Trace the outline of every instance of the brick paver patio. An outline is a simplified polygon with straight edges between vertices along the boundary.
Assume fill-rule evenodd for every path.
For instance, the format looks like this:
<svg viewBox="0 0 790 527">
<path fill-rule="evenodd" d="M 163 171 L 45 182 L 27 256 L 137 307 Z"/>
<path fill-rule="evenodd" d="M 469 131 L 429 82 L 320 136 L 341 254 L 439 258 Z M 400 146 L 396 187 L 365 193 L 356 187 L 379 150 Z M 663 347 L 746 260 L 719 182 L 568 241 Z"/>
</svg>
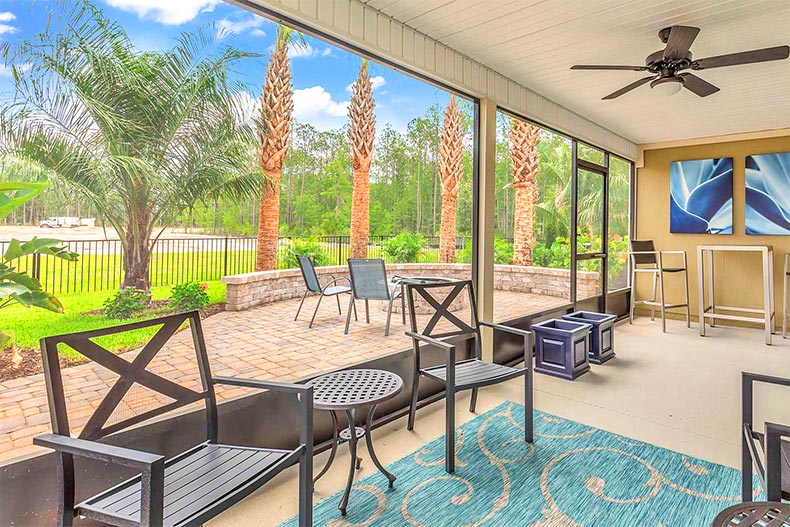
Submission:
<svg viewBox="0 0 790 527">
<path fill-rule="evenodd" d="M 204 320 L 203 325 L 213 374 L 288 381 L 302 379 L 409 348 L 411 344 L 404 334 L 399 314 L 393 313 L 393 326 L 390 337 L 383 337 L 385 312 L 371 302 L 371 324 L 364 323 L 364 306 L 359 310 L 360 320 L 352 323 L 349 334 L 343 335 L 344 318 L 338 315 L 334 303 L 328 302 L 322 306 L 312 329 L 307 327 L 316 299 L 311 297 L 307 302 L 298 322 L 293 321 L 299 300 L 288 300 L 240 312 L 223 312 Z M 32 436 L 51 430 L 43 374 L 0 382 L 0 462 L 39 451 L 32 443 Z M 115 376 L 92 362 L 63 370 L 72 427 L 78 428 L 83 425 L 115 380 Z M 178 381 L 195 380 L 194 361 L 190 333 L 183 331 L 175 335 L 150 366 L 151 371 Z M 565 303 L 565 299 L 549 296 L 501 291 L 495 291 L 495 320 L 502 320 L 514 315 L 544 310 Z M 138 412 L 155 401 L 152 397 L 131 397 L 124 409 L 128 413 Z M 228 399 L 247 393 L 245 388 L 218 387 L 218 398 Z M 137 352 L 129 352 L 126 360 L 130 360 Z"/>
</svg>

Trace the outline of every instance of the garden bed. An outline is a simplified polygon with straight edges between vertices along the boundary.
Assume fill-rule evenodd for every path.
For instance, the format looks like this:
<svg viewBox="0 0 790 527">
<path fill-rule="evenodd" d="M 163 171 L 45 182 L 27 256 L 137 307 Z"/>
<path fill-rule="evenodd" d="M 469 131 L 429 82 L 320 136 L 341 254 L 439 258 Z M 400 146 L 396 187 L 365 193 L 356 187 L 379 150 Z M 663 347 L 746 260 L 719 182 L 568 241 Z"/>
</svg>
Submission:
<svg viewBox="0 0 790 527">
<path fill-rule="evenodd" d="M 41 352 L 35 348 L 20 348 L 21 361 L 17 366 L 12 363 L 12 352 L 10 348 L 0 352 L 0 382 L 43 373 L 43 368 Z M 143 319 L 175 313 L 175 311 L 167 309 L 168 300 L 153 300 L 149 309 L 136 318 Z M 225 302 L 219 302 L 200 308 L 200 318 L 204 319 L 225 310 Z M 62 368 L 72 367 L 84 363 L 89 360 L 81 356 L 77 357 L 68 357 L 60 355 L 60 363 Z M 104 309 L 100 309 L 79 314 L 84 315 L 102 316 Z M 118 353 L 123 353 L 137 346 L 123 346 L 111 350 Z M 106 325 L 117 325 L 128 321 L 111 320 L 104 318 Z M 180 328 L 179 331 L 186 328 Z"/>
</svg>

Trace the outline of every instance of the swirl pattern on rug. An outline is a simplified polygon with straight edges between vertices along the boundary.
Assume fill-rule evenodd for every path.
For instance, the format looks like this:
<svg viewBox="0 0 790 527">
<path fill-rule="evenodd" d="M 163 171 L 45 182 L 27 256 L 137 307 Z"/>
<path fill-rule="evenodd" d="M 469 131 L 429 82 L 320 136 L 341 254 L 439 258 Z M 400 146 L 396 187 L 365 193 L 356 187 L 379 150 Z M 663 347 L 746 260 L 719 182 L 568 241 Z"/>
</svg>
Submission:
<svg viewBox="0 0 790 527">
<path fill-rule="evenodd" d="M 523 441 L 523 406 L 507 402 L 461 426 L 456 451 L 458 461 L 455 475 L 443 471 L 444 439 L 440 438 L 389 466 L 389 470 L 398 477 L 394 489 L 388 489 L 386 479 L 379 472 L 364 478 L 353 487 L 346 518 L 342 517 L 337 509 L 340 493 L 316 504 L 314 525 L 332 527 L 476 527 L 480 526 L 527 527 L 623 527 L 637 525 L 649 527 L 707 527 L 718 512 L 739 500 L 741 474 L 737 470 L 698 459 L 541 412 L 535 411 L 535 443 L 528 444 Z M 281 527 L 296 527 L 296 518 Z M 762 492 L 755 482 L 756 496 Z"/>
</svg>

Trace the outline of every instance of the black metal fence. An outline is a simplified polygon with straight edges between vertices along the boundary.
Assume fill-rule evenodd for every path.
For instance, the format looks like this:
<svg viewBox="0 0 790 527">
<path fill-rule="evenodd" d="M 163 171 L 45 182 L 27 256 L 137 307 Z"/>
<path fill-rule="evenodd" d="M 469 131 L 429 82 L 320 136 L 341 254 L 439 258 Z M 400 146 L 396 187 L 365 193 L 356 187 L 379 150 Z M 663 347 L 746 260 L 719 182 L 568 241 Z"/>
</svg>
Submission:
<svg viewBox="0 0 790 527">
<path fill-rule="evenodd" d="M 222 276 L 255 271 L 257 239 L 253 237 L 190 237 L 158 239 L 154 245 L 150 265 L 150 281 L 152 286 L 164 286 L 196 281 L 219 280 Z M 69 262 L 51 257 L 35 255 L 22 258 L 11 264 L 21 271 L 25 271 L 40 280 L 45 289 L 55 294 L 111 290 L 119 287 L 123 279 L 123 249 L 119 240 L 66 240 L 61 245 L 80 255 L 77 262 Z M 324 265 L 345 265 L 349 254 L 349 236 L 338 235 L 306 238 L 280 237 L 278 245 L 278 269 L 296 268 L 295 254 L 310 246 L 317 247 L 324 258 Z M 437 262 L 439 237 L 423 237 L 423 244 L 417 262 Z M 384 249 L 385 245 L 392 237 L 370 236 L 368 258 L 387 258 Z M 464 250 L 469 242 L 468 238 L 457 237 L 457 250 Z M 0 241 L 0 254 L 4 253 L 9 241 Z"/>
</svg>

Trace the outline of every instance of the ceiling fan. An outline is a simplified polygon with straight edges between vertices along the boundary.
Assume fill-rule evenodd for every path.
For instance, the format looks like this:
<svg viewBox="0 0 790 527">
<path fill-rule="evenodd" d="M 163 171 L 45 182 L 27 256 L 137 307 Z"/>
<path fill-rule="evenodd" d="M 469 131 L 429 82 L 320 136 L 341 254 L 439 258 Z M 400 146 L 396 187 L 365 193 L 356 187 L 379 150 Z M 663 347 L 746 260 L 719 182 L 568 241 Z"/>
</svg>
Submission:
<svg viewBox="0 0 790 527">
<path fill-rule="evenodd" d="M 638 80 L 602 98 L 604 100 L 614 99 L 640 86 L 649 82 L 651 88 L 665 95 L 674 95 L 684 87 L 703 98 L 719 91 L 718 87 L 691 73 L 681 71 L 690 69 L 695 71 L 730 66 L 786 59 L 790 56 L 790 46 L 780 46 L 711 57 L 694 60 L 690 48 L 701 29 L 687 26 L 672 26 L 661 30 L 658 34 L 662 42 L 666 44 L 665 49 L 653 53 L 647 56 L 644 66 L 594 65 L 573 65 L 571 70 L 612 70 L 649 71 L 652 75 Z"/>
</svg>

